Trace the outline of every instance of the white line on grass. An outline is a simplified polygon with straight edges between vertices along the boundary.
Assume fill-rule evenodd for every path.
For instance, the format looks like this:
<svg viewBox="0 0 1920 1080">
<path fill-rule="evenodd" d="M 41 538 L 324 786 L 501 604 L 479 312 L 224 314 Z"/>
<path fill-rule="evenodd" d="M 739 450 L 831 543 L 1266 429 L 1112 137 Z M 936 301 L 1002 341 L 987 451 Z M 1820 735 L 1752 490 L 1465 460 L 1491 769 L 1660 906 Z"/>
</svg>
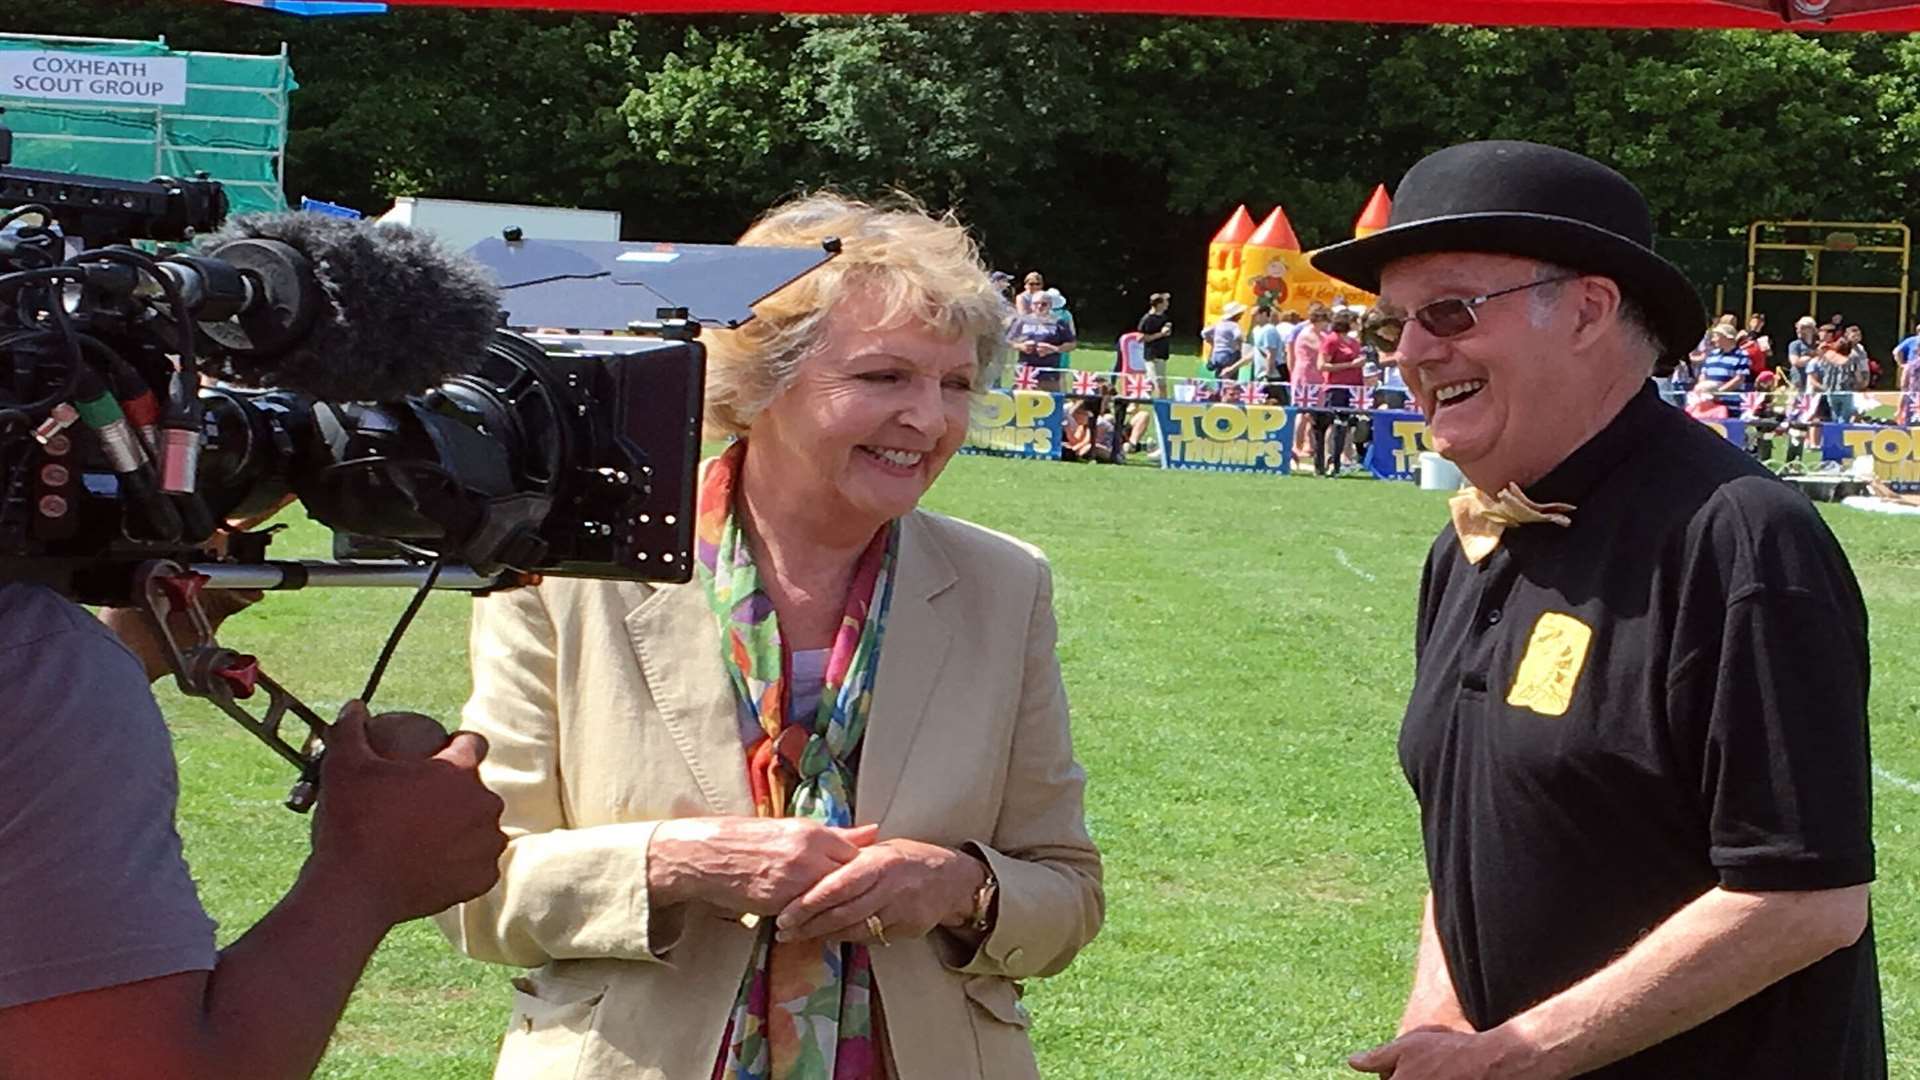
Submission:
<svg viewBox="0 0 1920 1080">
<path fill-rule="evenodd" d="M 1913 794 L 1920 795 L 1920 782 L 1910 780 L 1893 773 L 1876 763 L 1871 767 L 1875 776 L 1892 785 Z"/>
<path fill-rule="evenodd" d="M 1375 575 L 1361 568 L 1351 561 L 1344 549 L 1335 547 L 1334 552 L 1336 559 L 1341 565 L 1366 581 L 1371 583 L 1376 581 Z"/>
</svg>

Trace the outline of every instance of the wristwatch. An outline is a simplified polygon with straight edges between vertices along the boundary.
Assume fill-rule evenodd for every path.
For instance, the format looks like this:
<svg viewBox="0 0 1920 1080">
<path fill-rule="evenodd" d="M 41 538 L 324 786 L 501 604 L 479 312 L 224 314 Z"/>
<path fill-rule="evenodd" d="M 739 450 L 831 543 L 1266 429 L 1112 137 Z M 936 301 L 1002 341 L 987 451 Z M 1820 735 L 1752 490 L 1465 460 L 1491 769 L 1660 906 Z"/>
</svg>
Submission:
<svg viewBox="0 0 1920 1080">
<path fill-rule="evenodd" d="M 977 933 L 986 934 L 991 928 L 995 917 L 998 892 L 998 882 L 990 863 L 981 860 L 986 879 L 974 890 L 972 910 L 967 923 L 968 928 Z"/>
</svg>

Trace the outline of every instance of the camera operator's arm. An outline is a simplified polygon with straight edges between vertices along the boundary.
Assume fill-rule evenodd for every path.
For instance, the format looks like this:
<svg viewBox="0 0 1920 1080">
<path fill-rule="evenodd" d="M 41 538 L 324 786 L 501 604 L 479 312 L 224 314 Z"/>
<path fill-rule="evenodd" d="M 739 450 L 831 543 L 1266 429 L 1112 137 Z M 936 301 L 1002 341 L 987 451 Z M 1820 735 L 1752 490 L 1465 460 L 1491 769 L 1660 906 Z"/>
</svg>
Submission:
<svg viewBox="0 0 1920 1080">
<path fill-rule="evenodd" d="M 542 594 L 552 584 L 501 591 L 473 602 L 470 647 L 474 691 L 463 714 L 463 726 L 487 736 L 491 750 L 482 777 L 507 803 L 502 824 L 510 838 L 498 885 L 487 894 L 438 916 L 441 928 L 463 953 L 483 961 L 533 967 L 557 958 L 592 957 L 648 961 L 662 958 L 680 937 L 688 905 L 661 901 L 650 887 L 650 850 L 659 821 L 645 820 L 577 827 L 563 807 L 557 691 L 563 661 L 557 654 L 554 623 Z"/>
<path fill-rule="evenodd" d="M 0 1075 L 4 1080 L 244 1077 L 268 1079 L 309 1076 L 366 961 L 388 928 L 478 892 L 489 884 L 502 839 L 497 829 L 498 801 L 477 784 L 475 773 L 483 742 L 459 737 L 433 760 L 389 760 L 367 748 L 363 709 L 352 705 L 331 737 L 313 849 L 292 891 L 274 910 L 216 958 L 211 925 L 197 904 L 174 827 L 175 774 L 166 729 L 131 657 L 76 607 L 64 605 L 68 628 L 0 654 L 0 679 L 9 676 L 20 704 L 0 755 L 0 949 Z"/>
</svg>

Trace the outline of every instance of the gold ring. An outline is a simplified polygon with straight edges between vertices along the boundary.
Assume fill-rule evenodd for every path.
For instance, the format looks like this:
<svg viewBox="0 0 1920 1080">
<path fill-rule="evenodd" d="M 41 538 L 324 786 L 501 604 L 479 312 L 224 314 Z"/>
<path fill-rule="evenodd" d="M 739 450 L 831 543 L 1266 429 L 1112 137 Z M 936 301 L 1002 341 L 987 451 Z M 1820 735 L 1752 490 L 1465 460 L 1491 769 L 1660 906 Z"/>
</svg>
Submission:
<svg viewBox="0 0 1920 1080">
<path fill-rule="evenodd" d="M 872 938 L 883 947 L 887 947 L 889 943 L 884 932 L 884 925 L 877 914 L 871 914 L 865 918 L 865 924 Z"/>
</svg>

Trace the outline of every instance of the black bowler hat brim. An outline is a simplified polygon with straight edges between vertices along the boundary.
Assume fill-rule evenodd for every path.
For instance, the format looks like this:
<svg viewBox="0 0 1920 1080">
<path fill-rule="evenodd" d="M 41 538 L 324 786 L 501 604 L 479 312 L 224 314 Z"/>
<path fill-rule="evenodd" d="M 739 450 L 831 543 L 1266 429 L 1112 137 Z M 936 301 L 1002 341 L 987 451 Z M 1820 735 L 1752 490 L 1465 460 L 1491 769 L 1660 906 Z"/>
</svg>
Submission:
<svg viewBox="0 0 1920 1080">
<path fill-rule="evenodd" d="M 1660 344 L 1664 360 L 1687 355 L 1697 344 L 1708 317 L 1692 284 L 1675 265 L 1633 240 L 1583 221 L 1549 214 L 1509 211 L 1482 211 L 1434 217 L 1396 225 L 1362 238 L 1335 244 L 1311 254 L 1314 268 L 1377 295 L 1382 267 L 1398 259 L 1441 252 L 1506 254 L 1537 259 L 1613 280 L 1640 306 Z"/>
</svg>

